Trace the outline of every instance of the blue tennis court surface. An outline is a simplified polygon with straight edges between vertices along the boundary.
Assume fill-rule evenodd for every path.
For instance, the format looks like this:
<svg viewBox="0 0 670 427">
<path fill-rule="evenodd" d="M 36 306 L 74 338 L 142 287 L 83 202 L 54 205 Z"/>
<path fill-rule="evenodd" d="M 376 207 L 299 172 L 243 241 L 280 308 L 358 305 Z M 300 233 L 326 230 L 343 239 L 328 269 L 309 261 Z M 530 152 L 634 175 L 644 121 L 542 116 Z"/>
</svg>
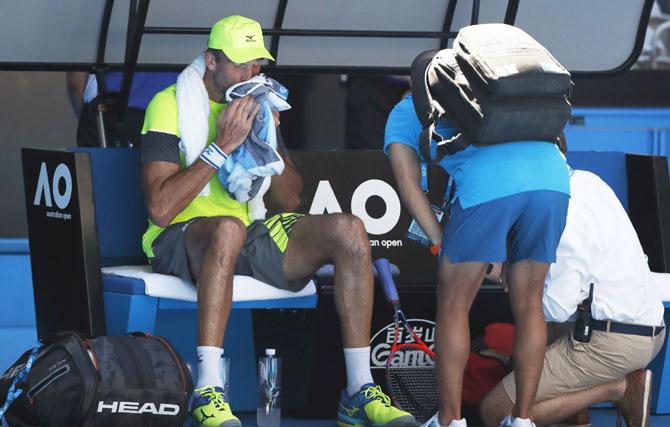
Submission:
<svg viewBox="0 0 670 427">
<path fill-rule="evenodd" d="M 593 427 L 610 427 L 616 425 L 616 412 L 611 409 L 592 409 L 590 411 Z M 281 427 L 331 427 L 336 426 L 335 420 L 304 420 L 282 417 Z M 650 423 L 650 427 L 665 427 L 670 426 L 670 414 L 663 416 L 652 416 Z M 255 414 L 239 414 L 241 420 L 244 426 L 256 426 L 256 415 Z M 471 427 L 475 427 L 473 424 Z"/>
</svg>

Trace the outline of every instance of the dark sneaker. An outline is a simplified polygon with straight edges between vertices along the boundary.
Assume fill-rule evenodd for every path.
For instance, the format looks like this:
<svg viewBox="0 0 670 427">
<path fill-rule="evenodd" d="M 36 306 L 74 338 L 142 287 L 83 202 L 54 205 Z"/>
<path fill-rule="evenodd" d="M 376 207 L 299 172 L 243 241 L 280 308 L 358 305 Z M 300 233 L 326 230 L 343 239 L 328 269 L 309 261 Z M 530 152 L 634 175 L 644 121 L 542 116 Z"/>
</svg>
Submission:
<svg viewBox="0 0 670 427">
<path fill-rule="evenodd" d="M 211 386 L 205 386 L 195 390 L 191 398 L 190 407 L 191 416 L 196 426 L 203 427 L 241 427 L 241 422 L 233 415 L 222 388 Z"/>
<path fill-rule="evenodd" d="M 361 387 L 361 390 L 351 397 L 347 396 L 346 389 L 342 392 L 337 415 L 337 424 L 341 427 L 416 427 L 418 424 L 412 415 L 393 406 L 389 397 L 384 394 L 379 386 L 372 384 L 367 384 Z"/>
</svg>

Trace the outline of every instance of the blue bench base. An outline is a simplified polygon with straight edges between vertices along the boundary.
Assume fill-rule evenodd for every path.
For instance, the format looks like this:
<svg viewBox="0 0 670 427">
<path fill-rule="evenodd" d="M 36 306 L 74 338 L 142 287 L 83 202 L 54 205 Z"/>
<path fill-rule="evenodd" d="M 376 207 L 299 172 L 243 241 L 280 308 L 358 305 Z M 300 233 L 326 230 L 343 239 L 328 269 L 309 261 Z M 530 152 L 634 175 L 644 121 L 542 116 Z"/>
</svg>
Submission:
<svg viewBox="0 0 670 427">
<path fill-rule="evenodd" d="M 103 275 L 103 293 L 106 316 L 107 333 L 111 335 L 137 331 L 147 332 L 167 338 L 182 356 L 191 369 L 192 377 L 197 380 L 197 361 L 196 357 L 197 333 L 197 306 L 195 302 L 191 302 L 152 297 L 144 295 L 144 282 L 139 279 L 108 275 Z M 255 411 L 257 398 L 256 361 L 251 309 L 316 309 L 318 298 L 317 294 L 303 297 L 278 299 L 234 302 L 224 339 L 225 356 L 230 358 L 230 403 L 235 411 Z"/>
</svg>

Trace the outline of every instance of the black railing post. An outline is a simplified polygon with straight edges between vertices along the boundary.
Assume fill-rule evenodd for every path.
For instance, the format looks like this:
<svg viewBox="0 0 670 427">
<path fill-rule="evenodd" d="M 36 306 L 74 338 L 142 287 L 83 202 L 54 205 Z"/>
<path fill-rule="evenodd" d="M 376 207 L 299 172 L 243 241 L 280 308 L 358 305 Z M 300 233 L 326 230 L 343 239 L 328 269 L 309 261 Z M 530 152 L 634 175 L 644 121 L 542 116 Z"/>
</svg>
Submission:
<svg viewBox="0 0 670 427">
<path fill-rule="evenodd" d="M 455 14 L 455 9 L 457 4 L 457 0 L 450 0 L 446 10 L 445 17 L 443 25 L 443 32 L 448 34 L 451 30 L 451 27 L 453 23 L 453 19 Z M 442 37 L 440 43 L 440 49 L 444 49 L 448 47 L 449 37 Z"/>
<path fill-rule="evenodd" d="M 139 0 L 139 4 L 134 12 L 133 9 L 135 1 L 131 2 L 131 9 L 130 14 L 134 13 L 134 17 L 128 19 L 132 22 L 131 30 L 128 39 L 131 43 L 127 43 L 126 48 L 120 94 L 120 109 L 118 115 L 118 121 L 123 122 L 127 108 L 133 77 L 137 63 L 142 37 L 145 31 L 145 24 L 149 6 L 150 0 Z"/>
<path fill-rule="evenodd" d="M 275 30 L 280 30 L 282 27 L 288 0 L 280 0 L 278 6 L 275 17 L 273 28 Z M 270 52 L 273 57 L 277 59 L 278 46 L 280 37 L 280 34 L 277 33 L 272 36 L 271 43 Z"/>
<path fill-rule="evenodd" d="M 478 24 L 479 20 L 480 2 L 480 0 L 473 0 L 472 9 L 471 21 L 471 25 L 474 25 Z"/>
<path fill-rule="evenodd" d="M 504 21 L 504 23 L 510 25 L 514 25 L 519 5 L 519 0 L 508 0 L 508 4 L 506 10 Z"/>
</svg>

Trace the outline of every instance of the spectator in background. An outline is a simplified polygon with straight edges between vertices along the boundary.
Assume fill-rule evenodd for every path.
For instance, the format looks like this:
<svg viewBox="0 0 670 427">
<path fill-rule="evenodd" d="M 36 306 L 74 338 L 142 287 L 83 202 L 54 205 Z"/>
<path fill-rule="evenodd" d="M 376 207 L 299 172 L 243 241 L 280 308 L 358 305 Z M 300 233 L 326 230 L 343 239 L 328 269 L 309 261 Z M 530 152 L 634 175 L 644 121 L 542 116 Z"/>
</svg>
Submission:
<svg viewBox="0 0 670 427">
<path fill-rule="evenodd" d="M 147 106 L 154 95 L 168 86 L 176 82 L 178 72 L 145 72 L 139 71 L 134 73 L 127 107 L 122 128 L 118 128 L 116 123 L 105 122 L 107 133 L 112 141 L 117 140 L 123 146 L 128 140 L 134 146 L 140 146 L 140 135 Z M 67 72 L 66 77 L 67 91 L 73 110 L 79 119 L 77 131 L 77 146 L 97 147 L 101 145 L 98 137 L 97 112 L 96 100 L 100 93 L 95 75 L 84 72 Z M 119 71 L 105 72 L 105 83 L 107 87 L 107 92 L 120 92 L 123 73 Z"/>
</svg>

